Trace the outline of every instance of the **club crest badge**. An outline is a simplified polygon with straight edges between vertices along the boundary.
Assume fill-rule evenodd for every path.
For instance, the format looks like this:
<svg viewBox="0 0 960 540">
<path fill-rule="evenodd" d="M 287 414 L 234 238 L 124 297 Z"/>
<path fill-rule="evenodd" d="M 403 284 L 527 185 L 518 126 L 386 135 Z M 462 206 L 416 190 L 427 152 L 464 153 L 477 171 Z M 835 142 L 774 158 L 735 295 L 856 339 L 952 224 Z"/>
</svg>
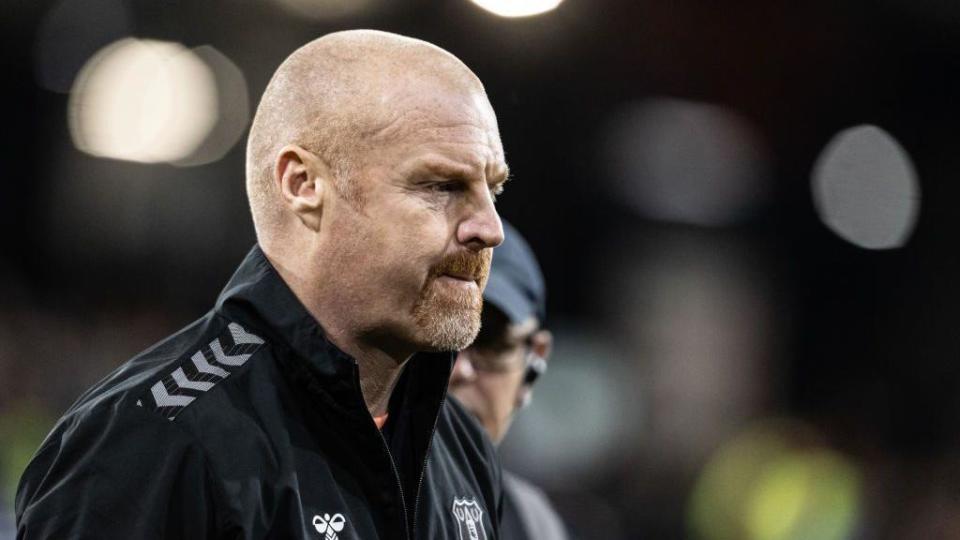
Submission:
<svg viewBox="0 0 960 540">
<path fill-rule="evenodd" d="M 326 513 L 321 516 L 316 514 L 312 519 L 312 523 L 318 533 L 324 534 L 324 540 L 338 540 L 338 533 L 342 531 L 346 524 L 346 519 L 342 514 L 337 513 L 332 516 Z"/>
<path fill-rule="evenodd" d="M 452 507 L 452 511 L 458 523 L 459 540 L 486 540 L 486 535 L 482 519 L 483 511 L 475 499 L 459 499 L 455 498 Z"/>
</svg>

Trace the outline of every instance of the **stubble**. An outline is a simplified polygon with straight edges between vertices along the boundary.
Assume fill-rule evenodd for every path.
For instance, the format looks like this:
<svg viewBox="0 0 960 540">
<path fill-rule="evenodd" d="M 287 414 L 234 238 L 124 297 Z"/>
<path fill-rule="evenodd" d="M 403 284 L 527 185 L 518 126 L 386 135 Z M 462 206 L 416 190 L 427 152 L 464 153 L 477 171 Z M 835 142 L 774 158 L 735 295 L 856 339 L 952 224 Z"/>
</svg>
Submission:
<svg viewBox="0 0 960 540">
<path fill-rule="evenodd" d="M 446 351 L 456 351 L 465 348 L 473 342 L 479 331 L 481 323 L 482 301 L 482 292 L 488 278 L 492 254 L 492 249 L 485 249 L 479 252 L 463 252 L 445 257 L 439 264 L 432 268 L 418 299 L 412 309 L 412 314 L 423 339 L 432 349 Z M 436 281 L 443 274 L 468 275 L 473 277 L 478 285 L 476 289 L 466 290 L 444 286 Z"/>
</svg>

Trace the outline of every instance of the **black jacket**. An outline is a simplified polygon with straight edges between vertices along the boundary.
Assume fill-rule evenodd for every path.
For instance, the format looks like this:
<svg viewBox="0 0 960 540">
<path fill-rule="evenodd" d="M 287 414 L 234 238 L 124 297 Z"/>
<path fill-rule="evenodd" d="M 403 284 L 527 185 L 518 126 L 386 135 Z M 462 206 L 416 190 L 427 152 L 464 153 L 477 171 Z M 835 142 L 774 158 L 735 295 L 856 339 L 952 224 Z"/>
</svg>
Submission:
<svg viewBox="0 0 960 540">
<path fill-rule="evenodd" d="M 68 538 L 125 539 L 174 538 L 441 539 L 462 540 L 499 538 L 501 480 L 498 460 L 478 424 L 458 405 L 445 399 L 453 354 L 418 354 L 409 360 L 390 400 L 388 422 L 381 433 L 369 415 L 360 391 L 357 363 L 322 337 L 322 331 L 256 246 L 238 269 L 209 314 L 126 363 L 79 398 L 45 440 L 22 476 L 16 498 L 17 538 Z"/>
<path fill-rule="evenodd" d="M 504 539 L 515 540 L 568 540 L 569 536 L 561 519 L 553 508 L 543 491 L 521 478 L 503 470 L 503 513 L 501 519 L 501 534 Z"/>
</svg>

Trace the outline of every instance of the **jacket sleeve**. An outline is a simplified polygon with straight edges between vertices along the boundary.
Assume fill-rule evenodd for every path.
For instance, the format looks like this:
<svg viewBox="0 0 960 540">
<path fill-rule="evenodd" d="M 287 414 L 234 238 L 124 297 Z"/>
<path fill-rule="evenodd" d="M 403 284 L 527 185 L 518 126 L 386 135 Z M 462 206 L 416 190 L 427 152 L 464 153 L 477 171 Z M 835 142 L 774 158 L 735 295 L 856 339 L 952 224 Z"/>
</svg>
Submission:
<svg viewBox="0 0 960 540">
<path fill-rule="evenodd" d="M 75 413 L 63 419 L 43 444 L 23 475 L 16 495 L 17 539 L 22 540 L 57 539 L 198 539 L 216 537 L 215 485 L 202 449 L 181 427 L 151 411 L 130 405 L 84 414 Z"/>
</svg>

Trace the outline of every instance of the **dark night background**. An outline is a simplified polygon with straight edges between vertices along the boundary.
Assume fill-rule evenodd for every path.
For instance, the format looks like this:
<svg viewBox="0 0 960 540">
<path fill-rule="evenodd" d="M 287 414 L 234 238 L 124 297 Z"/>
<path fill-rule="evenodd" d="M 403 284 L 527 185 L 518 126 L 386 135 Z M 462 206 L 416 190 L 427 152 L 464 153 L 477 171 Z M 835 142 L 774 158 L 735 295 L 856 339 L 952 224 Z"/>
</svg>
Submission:
<svg viewBox="0 0 960 540">
<path fill-rule="evenodd" d="M 513 178 L 497 207 L 527 238 L 541 260 L 549 288 L 549 323 L 557 331 L 557 356 L 537 398 L 504 446 L 504 462 L 542 484 L 579 538 L 890 538 L 960 538 L 960 461 L 957 457 L 960 416 L 960 348 L 957 237 L 960 158 L 960 6 L 945 1 L 737 2 L 682 0 L 671 2 L 566 0 L 554 11 L 518 20 L 498 17 L 465 0 L 383 2 L 368 12 L 325 21 L 300 18 L 265 0 L 92 1 L 85 3 L 79 18 L 50 22 L 51 9 L 71 2 L 2 0 L 3 121 L 0 138 L 0 454 L 8 515 L 18 469 L 53 422 L 80 392 L 126 358 L 205 312 L 254 239 L 243 190 L 244 137 L 222 159 L 192 168 L 95 158 L 73 148 L 68 127 L 68 93 L 52 91 L 41 80 L 47 65 L 66 87 L 88 56 L 124 35 L 214 47 L 241 69 L 253 108 L 274 69 L 295 47 L 332 30 L 373 27 L 425 39 L 455 53 L 480 76 L 495 107 Z M 624 194 L 623 175 L 644 186 L 642 173 L 616 171 L 614 126 L 639 106 L 705 104 L 747 127 L 750 155 L 760 156 L 746 202 L 719 218 L 670 219 Z M 838 132 L 862 124 L 879 126 L 899 143 L 915 170 L 921 196 L 912 235 L 894 249 L 865 249 L 832 232 L 811 194 L 811 178 L 824 147 Z M 749 440 L 754 433 L 774 433 L 784 455 L 809 474 L 807 488 L 782 488 L 800 500 L 798 513 L 777 525 L 738 514 L 740 507 L 761 508 L 751 494 L 762 473 L 731 491 L 749 501 L 724 507 L 704 479 L 730 442 Z M 711 162 L 691 165 L 692 191 L 722 194 L 725 185 Z M 674 163 L 729 154 L 680 145 L 671 158 Z M 737 445 L 751 463 L 750 445 Z M 125 11 L 123 25 L 109 9 Z M 657 133 L 657 122 L 638 133 Z"/>
</svg>

